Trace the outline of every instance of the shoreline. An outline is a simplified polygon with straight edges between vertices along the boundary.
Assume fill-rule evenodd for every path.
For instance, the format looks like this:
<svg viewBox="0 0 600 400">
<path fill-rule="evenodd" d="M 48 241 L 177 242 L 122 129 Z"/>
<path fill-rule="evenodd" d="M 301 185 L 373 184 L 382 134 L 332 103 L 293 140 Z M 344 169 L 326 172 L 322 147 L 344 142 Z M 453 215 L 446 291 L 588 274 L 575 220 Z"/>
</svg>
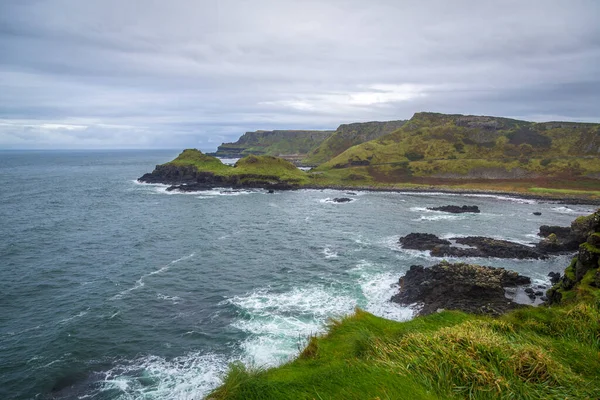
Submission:
<svg viewBox="0 0 600 400">
<path fill-rule="evenodd" d="M 462 195 L 479 195 L 502 196 L 507 196 L 529 200 L 545 201 L 550 202 L 555 202 L 561 204 L 594 205 L 600 205 L 600 199 L 591 199 L 583 197 L 557 196 L 546 196 L 519 192 L 501 191 L 497 191 L 482 189 L 449 189 L 448 187 L 432 188 L 413 188 L 409 187 L 405 188 L 389 187 L 353 186 L 328 186 L 324 187 L 318 186 L 305 186 L 297 189 L 313 189 L 320 190 L 329 189 L 347 191 L 387 192 L 400 193 L 404 192 L 409 193 L 436 193 Z"/>
<path fill-rule="evenodd" d="M 498 191 L 483 189 L 451 189 L 447 187 L 438 187 L 423 188 L 407 187 L 403 188 L 393 187 L 351 186 L 321 186 L 308 185 L 287 189 L 274 189 L 278 191 L 301 190 L 305 189 L 312 190 L 328 190 L 351 191 L 374 192 L 409 193 L 417 193 L 428 194 L 437 193 L 453 195 L 463 195 L 504 196 L 527 200 L 532 200 L 546 202 L 552 202 L 560 204 L 589 205 L 600 206 L 600 199 L 592 199 L 583 197 L 561 196 L 549 195 L 547 196 L 520 192 Z M 267 188 L 251 186 L 222 186 L 216 185 L 209 188 L 198 190 L 189 190 L 189 192 L 201 192 L 218 188 L 245 189 L 261 189 L 268 190 Z M 141 184 L 159 184 L 173 186 L 178 186 L 171 183 L 147 182 L 141 181 L 139 178 L 134 181 Z"/>
</svg>

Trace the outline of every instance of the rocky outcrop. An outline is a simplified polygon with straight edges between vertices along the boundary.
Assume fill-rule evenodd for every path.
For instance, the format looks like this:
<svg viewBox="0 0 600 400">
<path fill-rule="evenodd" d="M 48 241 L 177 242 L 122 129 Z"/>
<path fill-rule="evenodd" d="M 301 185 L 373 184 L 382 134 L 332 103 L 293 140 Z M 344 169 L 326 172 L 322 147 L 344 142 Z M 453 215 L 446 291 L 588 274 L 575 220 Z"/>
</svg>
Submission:
<svg viewBox="0 0 600 400">
<path fill-rule="evenodd" d="M 405 305 L 419 304 L 420 308 L 418 314 L 425 315 L 433 313 L 441 309 L 451 309 L 480 314 L 486 314 L 499 315 L 509 310 L 522 306 L 506 298 L 505 287 L 513 287 L 530 284 L 531 280 L 514 272 L 503 269 L 462 263 L 454 264 L 443 262 L 428 268 L 418 265 L 411 266 L 409 270 L 399 281 L 400 288 L 398 293 L 392 297 L 392 301 Z"/>
<path fill-rule="evenodd" d="M 345 198 L 335 198 L 331 201 L 338 203 L 342 203 L 351 202 L 352 200 L 351 198 L 347 198 L 343 197 Z"/>
<path fill-rule="evenodd" d="M 487 257 L 521 259 L 545 259 L 546 255 L 534 248 L 521 244 L 508 241 L 484 237 L 455 237 L 448 240 L 439 238 L 433 234 L 421 233 L 412 233 L 408 235 L 400 238 L 399 241 L 403 248 L 425 251 L 430 251 L 430 255 L 436 257 Z"/>
<path fill-rule="evenodd" d="M 445 212 L 458 214 L 459 213 L 480 213 L 478 206 L 469 206 L 465 205 L 461 206 L 451 205 L 446 205 L 448 206 L 433 207 L 429 207 L 427 208 L 428 210 Z"/>
<path fill-rule="evenodd" d="M 598 290 L 600 287 L 600 209 L 593 214 L 586 217 L 577 218 L 571 225 L 570 230 L 570 235 L 580 241 L 577 254 L 558 281 L 547 293 L 548 303 L 552 304 L 556 304 L 576 298 L 598 298 Z"/>
</svg>

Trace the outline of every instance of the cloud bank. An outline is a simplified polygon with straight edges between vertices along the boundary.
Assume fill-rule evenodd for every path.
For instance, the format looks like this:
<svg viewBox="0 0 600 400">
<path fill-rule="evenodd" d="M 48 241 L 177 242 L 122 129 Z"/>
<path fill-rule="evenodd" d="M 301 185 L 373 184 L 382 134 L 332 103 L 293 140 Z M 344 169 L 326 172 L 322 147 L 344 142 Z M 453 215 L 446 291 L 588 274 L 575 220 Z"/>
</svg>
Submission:
<svg viewBox="0 0 600 400">
<path fill-rule="evenodd" d="M 194 147 L 213 151 L 220 142 L 234 140 L 245 131 L 259 129 L 334 129 L 341 123 L 375 120 L 405 119 L 419 111 L 494 115 L 536 120 L 600 121 L 600 2 L 590 1 L 380 1 L 186 0 L 156 1 L 134 0 L 8 0 L 0 3 L 0 148 L 171 148 Z"/>
</svg>

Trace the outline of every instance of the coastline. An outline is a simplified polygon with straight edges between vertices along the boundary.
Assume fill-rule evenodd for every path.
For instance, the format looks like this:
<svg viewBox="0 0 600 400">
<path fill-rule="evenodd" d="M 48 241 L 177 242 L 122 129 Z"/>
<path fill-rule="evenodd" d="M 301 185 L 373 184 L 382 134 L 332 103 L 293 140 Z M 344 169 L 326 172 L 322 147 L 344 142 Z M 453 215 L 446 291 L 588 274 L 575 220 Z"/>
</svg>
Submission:
<svg viewBox="0 0 600 400">
<path fill-rule="evenodd" d="M 405 187 L 403 188 L 393 187 L 355 186 L 304 186 L 297 189 L 309 189 L 322 190 L 327 189 L 347 191 L 387 192 L 402 193 L 420 193 L 427 194 L 435 193 L 461 195 L 478 195 L 501 196 L 506 196 L 530 200 L 553 202 L 561 204 L 594 205 L 600 205 L 600 199 L 594 199 L 583 197 L 561 196 L 549 195 L 547 196 L 520 192 L 502 191 L 496 191 L 484 189 L 451 189 L 447 187 L 432 188 L 425 188 Z"/>
</svg>

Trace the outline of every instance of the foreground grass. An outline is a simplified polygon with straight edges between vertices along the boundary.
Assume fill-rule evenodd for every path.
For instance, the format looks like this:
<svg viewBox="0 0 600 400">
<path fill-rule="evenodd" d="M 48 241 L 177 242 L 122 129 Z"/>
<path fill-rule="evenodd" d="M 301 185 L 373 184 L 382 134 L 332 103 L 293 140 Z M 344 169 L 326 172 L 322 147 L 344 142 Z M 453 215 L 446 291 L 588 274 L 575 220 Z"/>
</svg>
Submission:
<svg viewBox="0 0 600 400">
<path fill-rule="evenodd" d="M 232 365 L 223 385 L 209 395 L 209 399 L 427 399 L 454 398 L 491 399 L 597 399 L 600 392 L 600 312 L 597 305 L 585 301 L 560 307 L 523 308 L 497 319 L 447 311 L 406 322 L 396 322 L 377 317 L 360 310 L 353 315 L 331 323 L 326 336 L 311 338 L 307 346 L 297 359 L 279 367 L 270 369 L 249 369 L 240 364 Z"/>
</svg>

